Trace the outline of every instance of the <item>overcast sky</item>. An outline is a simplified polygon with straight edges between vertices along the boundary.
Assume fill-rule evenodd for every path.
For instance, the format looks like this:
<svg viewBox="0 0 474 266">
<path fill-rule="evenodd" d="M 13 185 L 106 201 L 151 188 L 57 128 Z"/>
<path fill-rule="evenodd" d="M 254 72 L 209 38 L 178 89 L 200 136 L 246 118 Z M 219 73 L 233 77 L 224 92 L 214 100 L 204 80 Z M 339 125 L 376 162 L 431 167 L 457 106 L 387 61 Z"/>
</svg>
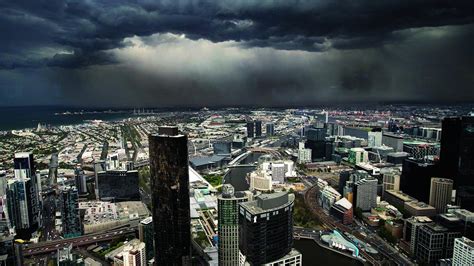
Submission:
<svg viewBox="0 0 474 266">
<path fill-rule="evenodd" d="M 0 106 L 17 105 L 62 105 L 119 107 L 126 106 L 188 106 L 243 105 L 272 106 L 375 101 L 474 101 L 474 1 L 443 1 L 303 0 L 138 0 L 133 1 L 65 0 L 0 0 Z"/>
</svg>

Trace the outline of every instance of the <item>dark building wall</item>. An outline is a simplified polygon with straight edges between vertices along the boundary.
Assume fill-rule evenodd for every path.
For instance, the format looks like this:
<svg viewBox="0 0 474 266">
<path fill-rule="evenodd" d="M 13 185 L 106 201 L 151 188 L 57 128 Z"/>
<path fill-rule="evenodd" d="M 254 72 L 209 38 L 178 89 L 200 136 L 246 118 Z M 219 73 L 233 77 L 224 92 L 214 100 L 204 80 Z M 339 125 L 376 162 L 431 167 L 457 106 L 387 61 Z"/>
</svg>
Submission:
<svg viewBox="0 0 474 266">
<path fill-rule="evenodd" d="M 242 253 L 246 255 L 247 260 L 253 265 L 261 265 L 281 258 L 291 251 L 293 244 L 293 203 L 287 208 L 275 209 L 268 213 L 263 218 L 261 214 L 255 215 L 251 215 L 248 219 L 245 212 L 240 206 L 239 217 L 239 247 Z"/>
<path fill-rule="evenodd" d="M 247 129 L 247 137 L 252 138 L 254 137 L 254 122 L 252 121 L 249 122 L 248 121 L 246 125 Z"/>
<path fill-rule="evenodd" d="M 256 137 L 258 137 L 262 136 L 262 122 L 260 121 L 255 121 L 255 133 Z"/>
<path fill-rule="evenodd" d="M 445 178 L 453 179 L 455 188 L 462 186 L 474 186 L 474 117 L 453 117 L 449 118 L 445 118 L 442 123 L 442 129 L 441 144 L 440 157 L 442 169 L 441 170 Z"/>
<path fill-rule="evenodd" d="M 400 190 L 409 195 L 415 198 L 420 201 L 427 202 L 429 201 L 429 197 L 431 182 L 431 178 L 439 176 L 439 164 L 426 163 L 422 162 L 412 159 L 406 159 L 403 163 L 401 176 L 400 183 Z"/>
<path fill-rule="evenodd" d="M 155 236 L 155 263 L 158 265 L 188 265 L 190 262 L 190 243 L 191 239 L 190 230 L 190 211 L 187 137 L 183 135 L 169 136 L 163 136 L 149 135 L 150 161 L 152 200 L 152 207 Z"/>
<path fill-rule="evenodd" d="M 102 200 L 126 201 L 131 200 L 140 200 L 139 185 L 139 177 L 137 171 L 107 171 L 98 173 L 98 182 L 99 198 Z"/>
</svg>

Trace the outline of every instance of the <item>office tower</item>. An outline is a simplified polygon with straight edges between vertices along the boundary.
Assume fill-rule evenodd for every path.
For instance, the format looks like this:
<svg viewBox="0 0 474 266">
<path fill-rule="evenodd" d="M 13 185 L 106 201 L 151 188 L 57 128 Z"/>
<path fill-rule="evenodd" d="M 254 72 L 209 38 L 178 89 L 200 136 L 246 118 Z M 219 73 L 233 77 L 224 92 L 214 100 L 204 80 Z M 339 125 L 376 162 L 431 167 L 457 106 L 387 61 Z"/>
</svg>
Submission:
<svg viewBox="0 0 474 266">
<path fill-rule="evenodd" d="M 248 199 L 247 195 L 242 192 L 234 192 L 234 187 L 229 184 L 224 184 L 222 188 L 222 193 L 218 198 L 218 251 L 219 265 L 228 266 L 239 266 L 239 224 L 238 220 L 239 214 L 239 203 L 247 201 Z"/>
<path fill-rule="evenodd" d="M 306 134 L 305 134 L 307 138 L 305 147 L 309 149 L 311 149 L 312 155 L 312 160 L 315 161 L 324 159 L 326 155 L 326 149 L 325 145 L 326 141 L 326 129 L 324 128 L 311 128 L 306 131 Z"/>
<path fill-rule="evenodd" d="M 49 181 L 49 185 L 52 186 L 56 184 L 57 184 L 58 166 L 59 166 L 58 161 L 58 153 L 52 153 L 51 156 L 49 166 L 49 171 L 48 175 Z"/>
<path fill-rule="evenodd" d="M 368 146 L 369 148 L 378 147 L 382 146 L 382 133 L 381 128 L 375 128 L 368 132 Z"/>
<path fill-rule="evenodd" d="M 438 213 L 445 213 L 446 211 L 447 205 L 451 203 L 453 184 L 453 180 L 449 179 L 441 178 L 432 178 L 431 180 L 430 193 L 429 204 L 434 207 L 435 207 Z"/>
<path fill-rule="evenodd" d="M 439 259 L 446 258 L 451 258 L 453 254 L 454 243 L 455 239 L 461 237 L 461 233 L 457 231 L 452 231 L 447 228 L 436 223 L 428 223 L 428 224 L 421 225 L 417 231 L 417 238 L 415 252 L 415 256 L 418 262 L 423 264 L 425 263 L 430 265 L 436 263 Z"/>
<path fill-rule="evenodd" d="M 261 137 L 262 135 L 262 122 L 258 120 L 256 121 L 255 122 L 255 136 L 257 137 Z"/>
<path fill-rule="evenodd" d="M 274 127 L 274 123 L 267 123 L 266 126 L 266 135 L 267 137 L 274 136 L 275 134 Z"/>
<path fill-rule="evenodd" d="M 383 173 L 383 192 L 382 196 L 384 196 L 385 191 L 389 190 L 398 191 L 400 190 L 400 177 L 399 172 L 395 172 L 393 171 L 391 172 Z"/>
<path fill-rule="evenodd" d="M 147 261 L 151 260 L 154 256 L 154 236 L 153 223 L 153 219 L 152 217 L 148 217 L 140 222 L 139 227 L 139 239 L 140 241 L 145 243 L 146 249 L 146 257 Z"/>
<path fill-rule="evenodd" d="M 386 146 L 391 147 L 393 148 L 395 152 L 402 152 L 403 150 L 403 137 L 392 133 L 383 133 L 382 138 L 382 144 Z"/>
<path fill-rule="evenodd" d="M 439 174 L 439 165 L 434 163 L 422 161 L 415 159 L 412 158 L 404 160 L 402 168 L 402 172 L 400 180 L 400 190 L 413 197 L 421 201 L 425 202 L 429 202 L 429 194 L 430 190 L 431 178 Z"/>
<path fill-rule="evenodd" d="M 75 172 L 75 184 L 79 194 L 82 195 L 86 195 L 87 193 L 87 179 L 85 175 L 83 170 L 79 167 L 76 167 Z"/>
<path fill-rule="evenodd" d="M 348 162 L 355 165 L 360 163 L 364 163 L 368 162 L 368 153 L 365 149 L 361 148 L 351 148 L 349 151 Z"/>
<path fill-rule="evenodd" d="M 286 192 L 279 192 L 270 194 L 262 194 L 256 197 L 256 200 L 240 203 L 239 214 L 239 247 L 240 251 L 247 261 L 252 265 L 257 265 L 268 264 L 283 258 L 292 251 L 293 241 L 293 214 L 294 200 L 295 196 Z"/>
<path fill-rule="evenodd" d="M 113 265 L 134 266 L 144 266 L 148 265 L 147 262 L 146 258 L 145 243 L 141 242 L 133 242 L 124 246 L 122 252 L 121 252 L 115 256 L 117 257 L 113 260 L 117 260 L 115 264 Z"/>
<path fill-rule="evenodd" d="M 454 187 L 457 188 L 464 186 L 474 186 L 474 117 L 469 117 L 451 117 L 443 119 L 442 124 L 441 149 L 440 151 L 441 171 L 445 178 L 452 178 L 454 181 Z"/>
<path fill-rule="evenodd" d="M 78 190 L 74 187 L 65 187 L 61 192 L 60 197 L 62 209 L 63 234 L 63 236 L 66 238 L 81 236 L 82 232 L 79 209 L 78 196 Z"/>
<path fill-rule="evenodd" d="M 120 202 L 121 201 L 140 200 L 139 185 L 139 180 L 138 171 L 134 170 L 133 171 L 119 170 L 107 170 L 109 171 L 99 172 L 98 175 L 98 186 L 99 198 L 100 200 Z"/>
<path fill-rule="evenodd" d="M 417 244 L 418 244 L 418 232 L 420 227 L 426 224 L 432 223 L 432 220 L 430 218 L 422 216 L 413 216 L 403 220 L 404 221 L 403 238 L 400 243 L 400 247 L 410 254 L 410 256 L 415 256 Z"/>
<path fill-rule="evenodd" d="M 354 183 L 354 194 L 355 204 L 356 208 L 362 209 L 362 211 L 369 211 L 377 206 L 377 183 L 378 183 L 377 179 L 371 178 L 365 178 L 358 181 Z"/>
<path fill-rule="evenodd" d="M 461 237 L 463 238 L 456 238 L 454 244 L 454 250 L 453 254 L 452 265 L 474 265 L 474 241 L 471 240 L 465 237 Z"/>
<path fill-rule="evenodd" d="M 249 138 L 253 138 L 254 136 L 254 122 L 252 121 L 248 121 L 246 125 L 247 131 L 247 137 Z"/>
<path fill-rule="evenodd" d="M 190 216 L 189 183 L 187 137 L 184 135 L 164 135 L 161 127 L 158 135 L 149 135 L 150 160 L 153 220 L 155 235 L 155 263 L 158 265 L 189 265 L 191 253 Z"/>
<path fill-rule="evenodd" d="M 14 227 L 18 238 L 29 239 L 33 233 L 39 228 L 40 215 L 39 196 L 37 192 L 37 178 L 35 174 L 34 162 L 32 153 L 16 153 L 14 160 L 14 168 L 15 178 L 8 181 L 7 188 L 7 202 L 8 214 L 11 226 Z"/>
<path fill-rule="evenodd" d="M 106 171 L 106 162 L 102 160 L 101 160 L 97 162 L 94 162 L 94 173 L 95 177 L 94 188 L 96 199 L 99 199 L 98 181 L 98 173 L 101 172 Z"/>
</svg>

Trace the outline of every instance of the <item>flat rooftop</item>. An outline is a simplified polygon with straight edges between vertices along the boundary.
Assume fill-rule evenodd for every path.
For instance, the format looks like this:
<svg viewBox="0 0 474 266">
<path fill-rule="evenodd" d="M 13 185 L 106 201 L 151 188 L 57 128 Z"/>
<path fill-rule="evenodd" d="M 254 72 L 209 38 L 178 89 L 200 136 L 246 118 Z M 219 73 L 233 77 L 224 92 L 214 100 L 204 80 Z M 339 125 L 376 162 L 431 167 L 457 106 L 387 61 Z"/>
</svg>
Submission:
<svg viewBox="0 0 474 266">
<path fill-rule="evenodd" d="M 256 196 L 254 201 L 252 201 L 241 203 L 242 208 L 243 207 L 252 214 L 256 215 L 257 214 L 264 213 L 283 208 L 293 203 L 295 198 L 294 194 L 288 194 L 288 192 L 277 192 L 279 193 L 261 194 Z"/>
</svg>

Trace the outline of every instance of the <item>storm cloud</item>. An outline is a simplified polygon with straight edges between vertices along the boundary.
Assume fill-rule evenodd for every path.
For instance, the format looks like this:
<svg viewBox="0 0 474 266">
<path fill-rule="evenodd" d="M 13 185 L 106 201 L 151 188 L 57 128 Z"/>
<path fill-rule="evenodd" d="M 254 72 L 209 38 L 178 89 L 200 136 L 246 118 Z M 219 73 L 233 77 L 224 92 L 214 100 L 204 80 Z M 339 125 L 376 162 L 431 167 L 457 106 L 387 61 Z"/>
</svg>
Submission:
<svg viewBox="0 0 474 266">
<path fill-rule="evenodd" d="M 186 106 L 239 105 L 273 106 L 362 101 L 474 101 L 474 3 L 470 1 L 371 1 L 238 0 L 88 1 L 66 1 L 60 0 L 26 1 L 0 1 L 0 104 L 7 105 L 55 104 L 89 106 Z"/>
</svg>

